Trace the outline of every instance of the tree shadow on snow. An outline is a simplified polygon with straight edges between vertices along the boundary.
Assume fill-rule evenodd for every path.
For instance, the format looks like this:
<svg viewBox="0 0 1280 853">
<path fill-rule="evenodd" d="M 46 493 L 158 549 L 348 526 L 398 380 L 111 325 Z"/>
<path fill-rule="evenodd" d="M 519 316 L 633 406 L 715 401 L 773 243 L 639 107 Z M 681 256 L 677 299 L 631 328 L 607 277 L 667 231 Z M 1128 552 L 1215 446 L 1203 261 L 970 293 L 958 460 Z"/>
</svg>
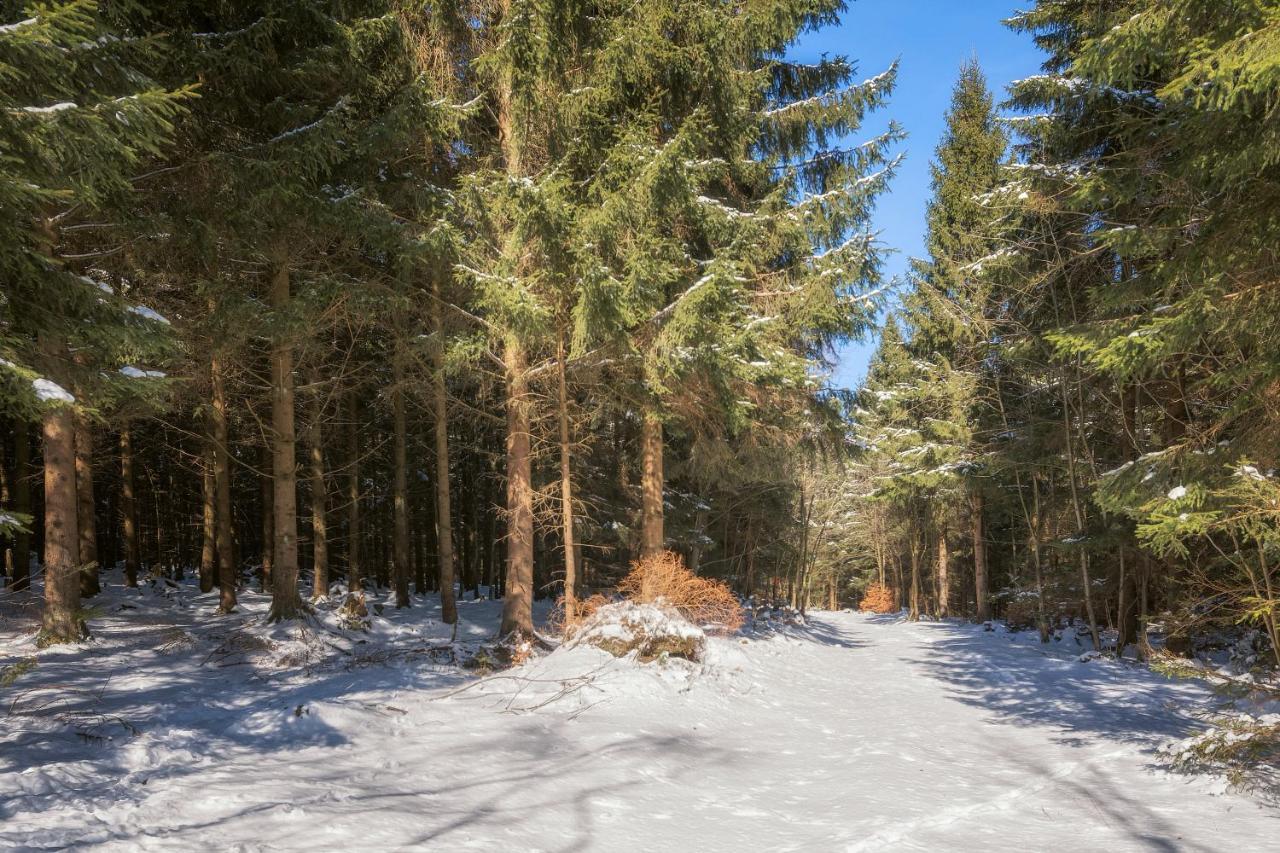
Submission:
<svg viewBox="0 0 1280 853">
<path fill-rule="evenodd" d="M 1059 730 L 1058 741 L 1072 745 L 1091 735 L 1150 748 L 1169 738 L 1183 736 L 1197 721 L 1192 711 L 1209 707 L 1213 696 L 1199 685 L 1165 679 L 1155 674 L 1111 661 L 1082 661 L 1051 646 L 1043 649 L 1010 643 L 1008 635 L 976 631 L 972 626 L 940 623 L 918 623 L 917 629 L 928 632 L 930 656 L 909 658 L 904 661 L 927 676 L 949 685 L 951 695 L 963 703 L 989 711 L 998 722 L 1016 725 L 1046 725 Z"/>
</svg>

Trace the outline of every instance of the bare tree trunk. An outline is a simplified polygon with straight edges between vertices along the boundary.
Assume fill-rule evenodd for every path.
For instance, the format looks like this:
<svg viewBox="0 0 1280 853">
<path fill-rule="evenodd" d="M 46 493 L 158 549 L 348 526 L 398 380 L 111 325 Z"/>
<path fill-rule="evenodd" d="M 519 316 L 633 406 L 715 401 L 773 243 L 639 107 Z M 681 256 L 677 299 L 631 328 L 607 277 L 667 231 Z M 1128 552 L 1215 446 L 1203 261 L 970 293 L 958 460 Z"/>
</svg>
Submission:
<svg viewBox="0 0 1280 853">
<path fill-rule="evenodd" d="M 297 525 L 295 405 L 292 347 L 285 332 L 277 331 L 271 353 L 272 379 L 272 420 L 274 539 L 274 562 L 271 581 L 272 599 L 268 620 L 273 622 L 298 618 L 304 613 L 298 587 L 298 558 Z M 290 301 L 290 279 L 287 264 L 278 259 L 272 274 L 271 304 L 278 316 L 288 308 Z"/>
<path fill-rule="evenodd" d="M 323 415 L 323 403 L 317 379 L 313 376 L 310 419 L 308 426 L 308 439 L 310 459 L 310 481 L 312 524 L 313 566 L 313 597 L 319 599 L 327 596 L 329 588 L 329 564 L 326 511 L 327 507 L 327 488 L 326 484 L 322 421 Z"/>
<path fill-rule="evenodd" d="M 231 502 L 231 478 L 228 418 L 221 358 L 216 351 L 211 357 L 212 415 L 211 429 L 213 442 L 214 484 L 216 506 L 215 519 L 215 536 L 218 567 L 219 601 L 218 613 L 228 613 L 234 611 L 237 605 L 237 584 L 235 552 L 232 533 Z"/>
<path fill-rule="evenodd" d="M 532 637 L 533 535 L 533 521 L 530 436 L 531 402 L 527 384 L 525 352 L 519 342 L 509 338 L 504 349 L 508 393 L 506 402 L 508 423 L 506 450 L 507 462 L 507 562 L 503 612 L 500 635 L 519 634 Z"/>
<path fill-rule="evenodd" d="M 125 581 L 127 587 L 136 588 L 140 569 L 140 545 L 138 533 L 137 507 L 135 489 L 134 462 L 131 429 L 127 425 L 120 432 L 121 481 L 121 511 L 122 533 L 124 541 L 124 555 Z"/>
<path fill-rule="evenodd" d="M 75 459 L 77 502 L 79 583 L 81 598 L 96 596 L 102 590 L 100 585 L 93 480 L 93 437 L 90 425 L 85 417 L 79 414 L 74 418 L 75 432 Z"/>
<path fill-rule="evenodd" d="M 570 454 L 570 430 L 568 406 L 566 370 L 567 356 L 562 332 L 558 355 L 558 401 L 560 444 L 560 463 L 563 542 L 565 566 L 564 589 L 564 606 L 566 623 L 571 624 L 576 620 L 577 576 Z"/>
<path fill-rule="evenodd" d="M 393 374 L 393 386 L 391 390 L 391 398 L 393 418 L 393 499 L 392 580 L 395 593 L 395 605 L 397 609 L 409 607 L 411 603 L 409 592 L 410 567 L 407 492 L 407 427 L 403 387 L 404 381 L 402 358 L 398 342 L 392 358 Z"/>
<path fill-rule="evenodd" d="M 664 491 L 663 427 L 660 419 L 654 412 L 645 412 L 641 427 L 641 463 L 642 529 L 640 551 L 641 558 L 662 554 L 665 545 L 663 497 Z"/>
<path fill-rule="evenodd" d="M 347 558 L 347 581 L 349 590 L 353 592 L 362 591 L 363 581 L 361 572 L 360 551 L 361 542 L 360 481 L 359 402 L 354 391 L 349 393 L 347 400 L 348 503 Z"/>
<path fill-rule="evenodd" d="M 698 574 L 703 548 L 703 540 L 705 536 L 705 530 L 707 523 L 707 509 L 700 507 L 695 511 L 694 526 L 694 541 L 690 548 L 688 563 L 688 568 L 691 573 Z M 751 594 L 748 590 L 746 594 Z"/>
<path fill-rule="evenodd" d="M 13 486 L 13 505 L 16 512 L 31 516 L 30 478 L 30 435 L 28 422 L 20 417 L 13 421 L 13 435 L 15 448 Z M 16 591 L 30 589 L 30 533 L 20 531 L 15 535 L 12 552 L 13 560 L 12 589 Z"/>
<path fill-rule="evenodd" d="M 88 636 L 80 612 L 78 510 L 74 413 L 69 405 L 57 404 L 46 411 L 43 418 L 44 464 L 44 560 L 45 594 L 40 645 L 75 642 Z M 57 341 L 42 339 L 41 346 L 50 362 L 64 357 L 64 347 Z"/>
<path fill-rule="evenodd" d="M 920 617 L 920 606 L 921 588 L 920 565 L 922 546 L 919 535 L 913 534 L 910 546 L 911 575 L 910 604 L 909 617 L 911 621 L 918 621 Z"/>
<path fill-rule="evenodd" d="M 457 623 L 457 611 L 454 589 L 455 568 L 452 529 L 448 426 L 448 404 L 445 371 L 445 360 L 440 282 L 434 277 L 432 282 L 433 302 L 433 330 L 435 337 L 433 349 L 432 381 L 436 475 L 435 479 L 437 543 L 442 620 L 450 626 Z"/>
<path fill-rule="evenodd" d="M 217 566 L 216 561 L 216 493 L 214 469 L 214 450 L 212 441 L 206 437 L 202 460 L 203 464 L 202 477 L 202 540 L 199 582 L 201 592 L 210 592 L 213 588 Z"/>
<path fill-rule="evenodd" d="M 262 552 L 261 559 L 260 590 L 264 592 L 272 589 L 273 568 L 275 561 L 275 530 L 274 481 L 272 471 L 274 464 L 271 448 L 264 444 L 260 454 L 262 471 L 259 477 L 260 501 L 262 509 L 261 524 Z"/>
<path fill-rule="evenodd" d="M 946 527 L 944 523 L 939 526 L 937 542 L 938 604 L 938 616 L 943 619 L 949 615 L 950 586 L 949 563 L 950 556 L 948 547 Z"/>
<path fill-rule="evenodd" d="M 976 609 L 976 617 L 979 622 L 987 622 L 991 617 L 988 590 L 989 583 L 988 574 L 986 541 L 984 525 L 984 499 L 982 493 L 975 490 L 970 493 L 970 513 L 972 526 Z"/>
</svg>

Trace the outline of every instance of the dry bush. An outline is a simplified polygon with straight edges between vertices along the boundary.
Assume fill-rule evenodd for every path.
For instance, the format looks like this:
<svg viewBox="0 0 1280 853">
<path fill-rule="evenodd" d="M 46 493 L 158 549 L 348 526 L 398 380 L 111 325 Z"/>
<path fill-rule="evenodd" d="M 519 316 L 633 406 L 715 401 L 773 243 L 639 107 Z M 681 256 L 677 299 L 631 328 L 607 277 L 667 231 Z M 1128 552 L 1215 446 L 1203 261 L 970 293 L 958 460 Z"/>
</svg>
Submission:
<svg viewBox="0 0 1280 853">
<path fill-rule="evenodd" d="M 880 614 L 887 614 L 895 611 L 895 603 L 893 593 L 886 584 L 874 583 L 868 586 L 859 604 L 859 610 Z"/>
<path fill-rule="evenodd" d="M 618 590 L 630 600 L 638 603 L 661 604 L 674 608 L 688 621 L 716 633 L 733 633 L 743 625 L 743 616 L 741 604 L 728 586 L 721 582 L 696 576 L 686 568 L 678 554 L 668 551 L 635 562 L 630 573 L 618 584 Z"/>
<path fill-rule="evenodd" d="M 575 613 L 573 620 L 567 618 L 564 596 L 559 598 L 547 619 L 547 623 L 550 629 L 567 636 L 572 634 L 601 607 L 612 602 L 607 596 L 597 593 L 585 599 L 581 599 L 576 602 Z"/>
</svg>

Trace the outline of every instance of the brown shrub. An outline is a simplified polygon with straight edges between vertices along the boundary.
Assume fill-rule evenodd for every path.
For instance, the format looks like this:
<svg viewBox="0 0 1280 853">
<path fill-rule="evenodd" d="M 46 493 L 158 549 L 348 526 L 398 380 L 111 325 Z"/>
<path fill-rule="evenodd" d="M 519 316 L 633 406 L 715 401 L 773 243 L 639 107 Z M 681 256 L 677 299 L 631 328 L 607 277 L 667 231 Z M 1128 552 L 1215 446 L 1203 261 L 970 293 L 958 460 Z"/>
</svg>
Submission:
<svg viewBox="0 0 1280 853">
<path fill-rule="evenodd" d="M 894 612 L 895 608 L 894 594 L 886 584 L 874 583 L 868 586 L 858 607 L 862 611 L 883 614 Z"/>
<path fill-rule="evenodd" d="M 566 613 L 564 596 L 558 598 L 555 605 L 547 619 L 547 624 L 551 630 L 567 635 L 573 633 L 581 624 L 592 616 L 600 607 L 610 603 L 610 599 L 602 594 L 596 593 L 585 599 L 577 600 L 574 618 L 569 620 Z"/>
<path fill-rule="evenodd" d="M 634 562 L 630 573 L 618 584 L 618 590 L 629 599 L 638 603 L 664 604 L 674 608 L 688 621 L 710 631 L 720 633 L 733 633 L 743 625 L 742 606 L 727 585 L 719 581 L 698 577 L 688 570 L 678 554 L 668 551 Z"/>
</svg>

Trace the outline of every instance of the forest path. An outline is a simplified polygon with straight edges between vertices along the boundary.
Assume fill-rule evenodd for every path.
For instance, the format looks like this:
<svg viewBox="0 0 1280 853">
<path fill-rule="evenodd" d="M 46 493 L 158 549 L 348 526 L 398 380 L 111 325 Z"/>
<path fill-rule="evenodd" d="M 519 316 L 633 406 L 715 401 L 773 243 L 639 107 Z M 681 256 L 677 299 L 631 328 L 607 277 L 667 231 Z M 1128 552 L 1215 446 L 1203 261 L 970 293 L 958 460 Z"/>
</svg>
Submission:
<svg viewBox="0 0 1280 853">
<path fill-rule="evenodd" d="M 751 640 L 713 640 L 705 669 L 628 665 L 586 648 L 546 657 L 518 671 L 523 682 L 504 677 L 446 697 L 460 682 L 447 669 L 409 662 L 284 677 L 240 669 L 186 672 L 172 659 L 140 657 L 133 673 L 118 673 L 120 713 L 141 721 L 124 703 L 153 702 L 141 734 L 115 746 L 57 744 L 36 769 L 0 774 L 0 846 L 13 849 L 180 850 L 714 851 L 1095 850 L 1259 851 L 1271 848 L 1280 826 L 1275 811 L 1234 795 L 1212 796 L 1213 780 L 1171 776 L 1153 768 L 1153 746 L 1192 724 L 1186 710 L 1211 703 L 1205 690 L 1114 662 L 1077 661 L 1078 650 L 956 623 L 908 624 L 854 613 L 818 613 L 803 627 Z"/>
</svg>

